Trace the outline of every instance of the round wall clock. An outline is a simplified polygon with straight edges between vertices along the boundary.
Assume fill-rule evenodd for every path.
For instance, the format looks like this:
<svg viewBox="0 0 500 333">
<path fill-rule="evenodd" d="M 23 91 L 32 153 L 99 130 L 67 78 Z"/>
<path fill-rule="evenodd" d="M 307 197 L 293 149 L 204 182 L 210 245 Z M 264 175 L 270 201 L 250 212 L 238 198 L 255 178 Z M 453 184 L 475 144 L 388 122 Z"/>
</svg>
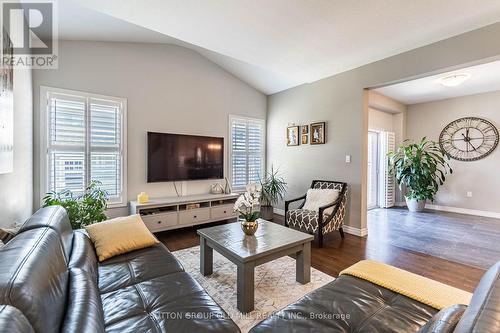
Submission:
<svg viewBox="0 0 500 333">
<path fill-rule="evenodd" d="M 473 161 L 481 159 L 490 154 L 497 147 L 499 140 L 499 133 L 496 127 L 490 122 L 484 119 L 475 117 L 464 117 L 456 120 L 447 125 L 440 134 L 439 143 L 441 147 L 451 158 L 462 161 Z"/>
</svg>

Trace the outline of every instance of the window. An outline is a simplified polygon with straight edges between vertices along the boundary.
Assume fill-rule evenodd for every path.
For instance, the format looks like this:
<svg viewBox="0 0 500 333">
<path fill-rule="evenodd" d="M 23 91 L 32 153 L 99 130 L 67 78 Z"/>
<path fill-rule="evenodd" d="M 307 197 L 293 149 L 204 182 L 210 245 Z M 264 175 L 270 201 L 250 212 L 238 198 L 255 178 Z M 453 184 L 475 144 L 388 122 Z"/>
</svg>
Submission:
<svg viewBox="0 0 500 333">
<path fill-rule="evenodd" d="M 126 200 L 126 158 L 125 154 L 126 104 L 126 99 L 102 96 L 75 91 L 41 87 L 41 118 L 44 123 L 42 134 L 42 165 L 41 170 L 42 194 L 46 191 L 59 191 L 68 189 L 77 194 L 81 194 L 91 180 L 97 180 L 101 182 L 103 187 L 108 193 L 110 198 L 109 202 L 110 206 L 124 204 Z"/>
<path fill-rule="evenodd" d="M 258 119 L 230 116 L 230 137 L 231 141 L 230 148 L 230 165 L 232 186 L 234 190 L 243 189 L 248 182 L 259 182 L 260 178 L 263 174 L 264 170 L 264 164 L 265 150 L 264 148 L 265 140 L 264 136 L 265 126 L 264 120 Z"/>
</svg>

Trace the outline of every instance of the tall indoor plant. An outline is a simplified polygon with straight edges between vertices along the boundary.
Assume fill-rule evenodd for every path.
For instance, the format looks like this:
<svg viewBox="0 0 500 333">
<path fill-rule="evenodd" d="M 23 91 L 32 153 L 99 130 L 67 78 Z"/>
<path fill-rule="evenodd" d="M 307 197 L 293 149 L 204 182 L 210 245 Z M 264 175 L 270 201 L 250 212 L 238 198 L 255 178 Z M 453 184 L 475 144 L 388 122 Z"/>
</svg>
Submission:
<svg viewBox="0 0 500 333">
<path fill-rule="evenodd" d="M 273 218 L 273 205 L 284 199 L 284 195 L 286 191 L 286 183 L 283 178 L 279 173 L 278 170 L 275 171 L 272 165 L 270 172 L 266 172 L 265 177 L 261 181 L 262 190 L 261 207 L 260 209 L 262 218 L 271 221 Z"/>
<path fill-rule="evenodd" d="M 65 190 L 58 192 L 53 191 L 48 193 L 43 199 L 43 207 L 55 205 L 60 205 L 64 207 L 68 214 L 71 225 L 73 229 L 79 229 L 87 225 L 103 221 L 107 219 L 105 212 L 107 208 L 108 194 L 105 190 L 101 188 L 102 183 L 98 181 L 92 181 L 81 195 L 75 195 L 71 190 Z"/>
<path fill-rule="evenodd" d="M 429 140 L 425 137 L 418 142 L 405 140 L 403 145 L 395 152 L 388 153 L 389 159 L 390 171 L 395 177 L 397 182 L 400 186 L 405 185 L 407 189 L 405 198 L 409 211 L 423 211 L 427 199 L 433 201 L 440 185 L 443 185 L 445 181 L 445 175 L 453 172 L 448 162 L 449 158 L 441 149 L 437 142 Z"/>
</svg>

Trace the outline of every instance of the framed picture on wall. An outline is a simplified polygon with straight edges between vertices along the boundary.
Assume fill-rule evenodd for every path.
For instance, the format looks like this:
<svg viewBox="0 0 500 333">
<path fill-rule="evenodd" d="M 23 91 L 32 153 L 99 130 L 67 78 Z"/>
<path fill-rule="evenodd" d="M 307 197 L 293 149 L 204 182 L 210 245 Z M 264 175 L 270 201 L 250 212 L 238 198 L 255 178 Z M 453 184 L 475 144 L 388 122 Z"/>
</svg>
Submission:
<svg viewBox="0 0 500 333">
<path fill-rule="evenodd" d="M 301 144 L 308 144 L 308 134 L 302 134 L 301 137 Z"/>
<path fill-rule="evenodd" d="M 318 144 L 325 144 L 326 140 L 326 136 L 325 132 L 326 128 L 326 123 L 324 122 L 318 122 L 316 123 L 312 123 L 310 126 L 310 143 L 311 145 Z"/>
<path fill-rule="evenodd" d="M 309 132 L 309 125 L 302 125 L 301 128 L 301 133 L 302 135 L 310 133 Z"/>
<path fill-rule="evenodd" d="M 0 174 L 3 174 L 13 172 L 14 150 L 14 106 L 13 83 L 13 67 L 6 63 L 3 67 L 0 67 Z M 3 33 L 3 39 L 1 55 L 3 59 L 11 59 L 13 55 L 13 45 L 9 37 L 4 28 Z"/>
<path fill-rule="evenodd" d="M 287 127 L 287 146 L 298 146 L 299 144 L 299 126 L 291 126 Z"/>
</svg>

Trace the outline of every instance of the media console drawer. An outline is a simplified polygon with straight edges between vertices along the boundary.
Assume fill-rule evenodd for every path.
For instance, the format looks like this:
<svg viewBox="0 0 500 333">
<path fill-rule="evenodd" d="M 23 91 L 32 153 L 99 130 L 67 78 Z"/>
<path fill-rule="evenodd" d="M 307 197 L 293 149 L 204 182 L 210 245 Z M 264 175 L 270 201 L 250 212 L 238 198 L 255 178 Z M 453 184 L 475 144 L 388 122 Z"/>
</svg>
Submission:
<svg viewBox="0 0 500 333">
<path fill-rule="evenodd" d="M 210 208 L 202 208 L 198 209 L 192 209 L 179 212 L 179 223 L 182 224 L 196 224 L 196 223 L 205 221 L 210 219 Z"/>
<path fill-rule="evenodd" d="M 233 210 L 233 205 L 223 205 L 219 206 L 215 206 L 211 208 L 211 218 L 214 219 L 227 219 L 237 217 L 237 212 L 236 214 Z"/>
<path fill-rule="evenodd" d="M 173 212 L 171 213 L 157 214 L 141 216 L 143 221 L 150 231 L 154 231 L 177 225 L 178 219 L 177 212 Z"/>
</svg>

